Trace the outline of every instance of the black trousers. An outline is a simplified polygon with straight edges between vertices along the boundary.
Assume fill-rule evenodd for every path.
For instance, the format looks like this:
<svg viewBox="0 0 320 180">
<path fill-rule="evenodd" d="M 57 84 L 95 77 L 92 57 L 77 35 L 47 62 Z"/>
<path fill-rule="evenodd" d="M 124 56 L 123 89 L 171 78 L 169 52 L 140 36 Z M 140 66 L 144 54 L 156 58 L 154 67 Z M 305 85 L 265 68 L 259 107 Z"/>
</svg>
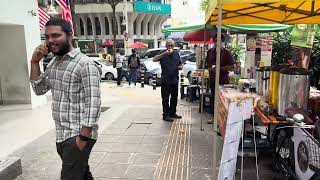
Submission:
<svg viewBox="0 0 320 180">
<path fill-rule="evenodd" d="M 60 143 L 56 143 L 57 151 L 62 160 L 61 180 L 93 180 L 93 177 L 91 173 L 89 168 L 88 161 L 91 151 L 96 141 L 97 140 L 91 140 L 87 142 L 87 144 L 83 150 L 81 151 L 76 144 L 76 137 L 72 137 Z"/>
<path fill-rule="evenodd" d="M 178 83 L 174 84 L 162 84 L 161 87 L 161 92 L 163 111 L 163 117 L 172 116 L 176 114 L 176 110 L 178 94 Z M 169 96 L 170 98 L 170 106 L 169 103 Z"/>
<path fill-rule="evenodd" d="M 122 67 L 118 68 L 116 68 L 117 70 L 117 76 L 118 74 L 117 79 L 117 85 L 120 85 L 121 84 L 122 76 Z"/>
</svg>

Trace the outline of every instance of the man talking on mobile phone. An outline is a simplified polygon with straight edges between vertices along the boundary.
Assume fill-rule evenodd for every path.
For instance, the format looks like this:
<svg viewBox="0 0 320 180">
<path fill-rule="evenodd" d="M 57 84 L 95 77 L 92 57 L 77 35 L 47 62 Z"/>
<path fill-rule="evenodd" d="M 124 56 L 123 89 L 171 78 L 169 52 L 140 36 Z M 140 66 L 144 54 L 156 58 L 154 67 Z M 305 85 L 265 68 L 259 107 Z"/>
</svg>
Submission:
<svg viewBox="0 0 320 180">
<path fill-rule="evenodd" d="M 46 23 L 45 36 L 45 44 L 39 45 L 35 50 L 32 56 L 31 63 L 31 69 L 30 80 L 35 94 L 42 95 L 51 89 L 52 95 L 52 113 L 56 128 L 56 143 L 57 151 L 62 160 L 61 180 L 90 180 L 94 178 L 89 170 L 88 161 L 90 153 L 96 141 L 98 126 L 97 122 L 100 114 L 100 107 L 101 103 L 100 96 L 100 69 L 88 57 L 81 53 L 79 49 L 75 49 L 72 44 L 72 40 L 73 36 L 71 27 L 67 21 L 57 18 L 52 18 Z M 43 74 L 40 70 L 39 63 L 49 52 L 51 52 L 54 56 Z"/>
<path fill-rule="evenodd" d="M 181 119 L 182 117 L 176 114 L 176 110 L 178 93 L 179 72 L 183 67 L 180 58 L 179 54 L 176 50 L 172 49 L 174 48 L 174 41 L 170 39 L 166 41 L 166 46 L 167 50 L 161 54 L 154 57 L 153 60 L 155 62 L 160 61 L 161 69 L 162 69 L 161 80 L 161 92 L 163 111 L 163 120 L 168 121 L 174 121 L 174 119 Z M 170 105 L 169 102 L 169 96 L 170 98 Z"/>
</svg>

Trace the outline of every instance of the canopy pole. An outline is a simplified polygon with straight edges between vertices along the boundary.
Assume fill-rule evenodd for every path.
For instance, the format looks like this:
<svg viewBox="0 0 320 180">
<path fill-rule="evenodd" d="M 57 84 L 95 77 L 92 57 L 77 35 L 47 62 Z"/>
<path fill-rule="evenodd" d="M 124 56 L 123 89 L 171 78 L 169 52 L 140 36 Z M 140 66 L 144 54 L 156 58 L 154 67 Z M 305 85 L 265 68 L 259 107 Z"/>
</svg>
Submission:
<svg viewBox="0 0 320 180">
<path fill-rule="evenodd" d="M 218 97 L 219 87 L 220 71 L 220 67 L 221 47 L 221 36 L 222 16 L 222 5 L 221 0 L 218 0 L 218 18 L 217 31 L 216 50 L 216 61 L 215 72 L 216 70 L 215 79 L 215 84 L 214 103 L 214 112 L 213 129 L 214 133 L 213 134 L 213 179 L 217 179 L 218 178 L 217 169 L 217 126 L 218 108 Z"/>
<path fill-rule="evenodd" d="M 207 39 L 206 41 L 206 36 L 205 31 L 206 33 L 206 27 L 207 27 L 205 24 L 204 33 L 204 39 L 203 52 L 202 61 L 202 65 L 201 86 L 200 108 L 201 114 L 201 121 L 200 130 L 203 131 L 204 131 L 203 124 L 203 115 L 204 107 L 203 109 L 204 101 L 204 84 L 205 78 L 204 74 L 205 70 L 204 72 L 205 66 L 205 51 L 206 43 Z"/>
</svg>

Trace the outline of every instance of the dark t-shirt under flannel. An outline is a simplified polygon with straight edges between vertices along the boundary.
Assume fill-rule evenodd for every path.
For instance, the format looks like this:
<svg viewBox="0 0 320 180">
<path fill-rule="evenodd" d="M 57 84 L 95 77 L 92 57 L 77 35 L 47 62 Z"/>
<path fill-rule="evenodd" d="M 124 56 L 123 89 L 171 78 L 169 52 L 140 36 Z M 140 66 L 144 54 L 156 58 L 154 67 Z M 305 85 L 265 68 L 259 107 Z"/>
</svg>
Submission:
<svg viewBox="0 0 320 180">
<path fill-rule="evenodd" d="M 162 70 L 161 78 L 162 84 L 177 84 L 179 81 L 179 72 L 178 68 L 181 64 L 181 62 L 179 54 L 176 50 L 172 54 L 168 55 L 165 56 L 160 59 L 160 63 Z"/>
</svg>

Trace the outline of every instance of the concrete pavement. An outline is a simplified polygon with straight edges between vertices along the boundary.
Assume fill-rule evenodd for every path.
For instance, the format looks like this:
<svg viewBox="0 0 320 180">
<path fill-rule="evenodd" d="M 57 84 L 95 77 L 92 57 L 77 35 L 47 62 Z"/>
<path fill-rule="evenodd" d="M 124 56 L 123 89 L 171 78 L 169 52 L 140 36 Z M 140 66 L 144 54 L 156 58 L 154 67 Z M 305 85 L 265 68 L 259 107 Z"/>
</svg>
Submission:
<svg viewBox="0 0 320 180">
<path fill-rule="evenodd" d="M 182 114 L 184 118 L 173 123 L 163 121 L 161 105 L 160 88 L 154 91 L 151 86 L 147 86 L 143 89 L 139 88 L 116 87 L 113 83 L 102 83 L 102 106 L 106 108 L 111 107 L 101 114 L 100 123 L 100 135 L 90 157 L 90 165 L 95 179 L 181 179 L 185 180 L 189 179 L 196 180 L 204 179 L 211 176 L 212 168 L 212 132 L 211 125 L 205 124 L 205 131 L 200 131 L 200 116 L 196 107 L 183 101 L 179 101 L 178 109 L 178 113 Z M 27 131 L 34 135 L 31 137 L 39 136 L 29 143 L 32 138 L 11 155 L 21 157 L 23 174 L 16 179 L 59 179 L 59 175 L 61 164 L 55 148 L 55 136 L 53 127 L 49 125 L 52 121 L 50 112 L 47 112 L 43 109 L 49 109 L 49 104 L 48 106 L 33 110 L 26 110 L 27 112 L 23 118 L 35 119 L 29 114 L 44 115 L 38 118 L 43 121 L 43 124 L 37 124 L 38 131 L 29 131 L 33 128 L 21 128 L 26 130 L 21 132 L 21 136 Z M 203 119 L 209 118 L 209 114 Z M 14 110 L 12 116 L 14 116 Z"/>
</svg>

